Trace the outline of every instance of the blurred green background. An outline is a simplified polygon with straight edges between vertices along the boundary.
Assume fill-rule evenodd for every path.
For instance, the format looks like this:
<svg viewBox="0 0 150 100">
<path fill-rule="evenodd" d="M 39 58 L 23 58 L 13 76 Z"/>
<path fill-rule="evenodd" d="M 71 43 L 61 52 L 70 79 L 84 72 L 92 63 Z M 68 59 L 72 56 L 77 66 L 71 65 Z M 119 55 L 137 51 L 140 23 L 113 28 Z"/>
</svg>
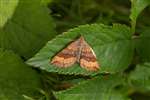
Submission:
<svg viewBox="0 0 150 100">
<path fill-rule="evenodd" d="M 130 25 L 130 21 L 129 16 L 130 14 L 131 4 L 130 0 L 52 0 L 50 4 L 49 3 L 49 7 L 51 10 L 51 14 L 55 20 L 57 25 L 57 31 L 60 33 L 66 30 L 79 25 L 90 23 L 102 23 L 110 25 L 113 23 L 119 23 L 123 24 Z M 147 7 L 140 15 L 137 20 L 137 31 L 145 27 L 150 25 L 150 7 Z"/>
</svg>

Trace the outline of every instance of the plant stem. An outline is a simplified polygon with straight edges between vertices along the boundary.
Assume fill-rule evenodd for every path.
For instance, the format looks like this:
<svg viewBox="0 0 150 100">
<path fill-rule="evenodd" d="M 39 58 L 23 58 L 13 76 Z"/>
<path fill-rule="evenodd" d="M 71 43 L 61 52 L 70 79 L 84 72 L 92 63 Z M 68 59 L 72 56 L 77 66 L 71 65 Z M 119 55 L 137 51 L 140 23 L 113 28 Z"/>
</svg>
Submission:
<svg viewBox="0 0 150 100">
<path fill-rule="evenodd" d="M 136 20 L 132 20 L 131 23 L 131 31 L 133 35 L 135 32 L 136 24 Z"/>
</svg>

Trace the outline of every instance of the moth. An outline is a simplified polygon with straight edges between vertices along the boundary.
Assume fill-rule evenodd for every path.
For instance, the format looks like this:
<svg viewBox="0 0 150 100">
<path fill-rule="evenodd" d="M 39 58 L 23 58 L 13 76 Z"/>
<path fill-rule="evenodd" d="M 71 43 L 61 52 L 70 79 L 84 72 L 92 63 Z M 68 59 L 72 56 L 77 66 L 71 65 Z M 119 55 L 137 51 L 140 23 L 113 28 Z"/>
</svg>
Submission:
<svg viewBox="0 0 150 100">
<path fill-rule="evenodd" d="M 99 69 L 99 65 L 97 61 L 96 56 L 93 50 L 85 40 L 83 36 L 81 36 L 81 37 L 71 43 L 65 48 L 53 57 L 51 63 L 52 64 L 58 67 L 62 68 L 66 68 L 72 66 L 75 62 L 76 64 L 76 62 L 80 64 L 81 67 L 89 71 L 97 71 Z"/>
</svg>

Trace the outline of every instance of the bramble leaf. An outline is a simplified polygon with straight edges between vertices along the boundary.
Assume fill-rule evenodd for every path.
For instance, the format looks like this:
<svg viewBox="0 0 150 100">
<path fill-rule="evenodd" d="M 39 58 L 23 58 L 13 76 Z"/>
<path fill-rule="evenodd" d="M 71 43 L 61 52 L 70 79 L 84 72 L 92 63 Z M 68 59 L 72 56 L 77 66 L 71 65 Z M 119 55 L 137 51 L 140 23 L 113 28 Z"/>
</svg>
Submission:
<svg viewBox="0 0 150 100">
<path fill-rule="evenodd" d="M 54 30 L 54 24 L 51 17 L 50 17 L 48 8 L 44 5 L 41 4 L 41 0 L 20 0 L 16 9 L 11 19 L 10 19 L 2 30 L 0 30 L 0 47 L 2 48 L 11 49 L 22 56 L 26 58 L 26 59 L 34 55 L 45 43 L 46 42 L 55 36 L 56 34 Z"/>
<path fill-rule="evenodd" d="M 0 28 L 2 28 L 12 16 L 14 12 L 16 7 L 17 7 L 19 0 L 0 0 Z"/>
<path fill-rule="evenodd" d="M 136 69 L 134 70 L 136 71 L 131 72 L 129 76 L 130 85 L 134 88 L 139 91 L 147 92 L 150 91 L 150 63 L 144 63 L 146 64 L 137 65 Z"/>
<path fill-rule="evenodd" d="M 110 76 L 98 77 L 87 81 L 79 84 L 79 85 L 74 86 L 74 87 L 63 91 L 57 92 L 55 94 L 57 99 L 58 97 L 58 100 L 129 100 L 129 98 L 124 94 L 115 89 L 115 87 L 116 87 L 122 84 L 123 83 L 123 79 L 120 77 L 114 75 Z"/>
<path fill-rule="evenodd" d="M 22 96 L 24 95 L 34 97 L 40 96 L 38 90 L 39 89 L 41 88 L 40 80 L 38 74 L 31 68 L 22 62 L 22 60 L 17 55 L 10 51 L 5 51 L 1 49 L 0 50 L 0 100 L 24 100 L 26 99 Z"/>
<path fill-rule="evenodd" d="M 70 30 L 61 35 L 58 36 L 54 39 L 48 42 L 44 48 L 32 58 L 26 62 L 29 64 L 41 69 L 45 70 L 49 72 L 57 72 L 63 74 L 87 74 L 85 75 L 93 74 L 93 72 L 91 72 L 87 71 L 79 66 L 79 64 L 76 64 L 68 68 L 59 68 L 50 64 L 51 59 L 61 50 L 65 47 L 72 41 L 76 39 L 82 35 L 85 39 L 90 45 L 93 49 L 96 54 L 98 62 L 99 62 L 100 66 L 100 71 L 98 72 L 108 72 L 112 73 L 120 71 L 122 71 L 127 68 L 130 63 L 131 60 L 133 55 L 133 44 L 132 42 L 130 29 L 126 26 L 117 24 L 112 26 L 107 26 L 100 24 L 94 24 L 92 25 L 84 25 Z"/>
</svg>

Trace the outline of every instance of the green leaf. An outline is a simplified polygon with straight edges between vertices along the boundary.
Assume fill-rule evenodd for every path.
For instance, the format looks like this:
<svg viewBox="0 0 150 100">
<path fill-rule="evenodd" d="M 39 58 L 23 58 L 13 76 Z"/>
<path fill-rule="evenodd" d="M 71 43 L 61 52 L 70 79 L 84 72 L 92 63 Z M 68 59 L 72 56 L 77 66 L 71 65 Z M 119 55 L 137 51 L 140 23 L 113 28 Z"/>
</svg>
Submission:
<svg viewBox="0 0 150 100">
<path fill-rule="evenodd" d="M 37 89 L 40 89 L 41 87 L 40 80 L 38 74 L 30 67 L 23 63 L 21 59 L 17 55 L 12 52 L 8 51 L 3 51 L 5 50 L 0 49 L 0 100 L 25 100 L 23 96 L 24 95 L 28 96 L 37 97 L 39 94 Z"/>
<path fill-rule="evenodd" d="M 130 16 L 132 27 L 133 33 L 135 31 L 136 21 L 136 20 L 138 16 L 144 9 L 145 8 L 149 5 L 150 5 L 150 0 L 131 0 L 131 12 Z"/>
<path fill-rule="evenodd" d="M 134 71 L 130 73 L 129 77 L 130 85 L 136 89 L 140 91 L 146 91 L 144 92 L 149 91 L 150 91 L 150 63 L 144 63 L 146 64 L 137 65 L 135 70 Z"/>
<path fill-rule="evenodd" d="M 41 0 L 41 3 L 45 5 L 49 4 L 52 0 Z"/>
<path fill-rule="evenodd" d="M 0 28 L 2 28 L 11 17 L 12 16 L 14 12 L 16 7 L 17 7 L 19 1 L 17 0 L 0 0 Z"/>
<path fill-rule="evenodd" d="M 54 25 L 52 19 L 49 14 L 49 11 L 47 7 L 43 5 L 41 5 L 41 0 L 20 0 L 15 12 L 12 18 L 8 22 L 5 26 L 0 32 L 0 47 L 13 50 L 17 53 L 26 58 L 28 58 L 34 55 L 45 43 L 56 35 L 54 29 Z"/>
<path fill-rule="evenodd" d="M 54 39 L 48 42 L 44 48 L 32 58 L 27 62 L 29 64 L 47 71 L 50 72 L 57 72 L 63 74 L 84 74 L 88 75 L 89 74 L 94 74 L 91 72 L 87 71 L 79 66 L 79 64 L 75 64 L 71 67 L 67 68 L 59 68 L 54 66 L 50 64 L 50 62 L 53 56 L 54 56 L 61 50 L 69 44 L 67 43 L 69 43 L 82 35 L 85 39 L 90 45 L 93 49 L 97 56 L 97 59 L 100 65 L 100 72 L 109 72 L 111 73 L 121 71 L 128 67 L 132 58 L 133 52 L 133 44 L 131 38 L 131 34 L 130 30 L 127 26 L 115 24 L 112 28 L 111 26 L 107 26 L 100 24 L 95 24 L 91 25 L 84 25 L 70 30 L 61 35 L 58 36 Z"/>
<path fill-rule="evenodd" d="M 145 28 L 142 30 L 144 30 L 138 39 L 136 39 L 136 49 L 138 53 L 139 57 L 140 55 L 141 61 L 145 62 L 149 62 L 150 60 L 150 45 L 149 47 L 150 43 L 150 33 L 149 35 L 150 31 L 150 28 L 149 30 L 150 27 Z"/>
<path fill-rule="evenodd" d="M 123 79 L 120 77 L 113 75 L 111 76 L 98 77 L 90 80 L 89 80 L 86 82 L 81 83 L 78 85 L 74 86 L 74 87 L 67 90 L 62 91 L 58 92 L 55 93 L 57 99 L 58 97 L 58 100 L 129 100 L 123 93 L 119 92 L 120 91 L 114 88 L 118 86 L 119 86 L 123 83 Z"/>
<path fill-rule="evenodd" d="M 132 5 L 131 9 L 131 13 L 130 17 L 132 21 L 136 21 L 136 20 L 138 16 L 142 11 L 143 9 L 144 11 L 144 7 L 145 8 L 150 4 L 150 0 L 131 0 Z"/>
</svg>

